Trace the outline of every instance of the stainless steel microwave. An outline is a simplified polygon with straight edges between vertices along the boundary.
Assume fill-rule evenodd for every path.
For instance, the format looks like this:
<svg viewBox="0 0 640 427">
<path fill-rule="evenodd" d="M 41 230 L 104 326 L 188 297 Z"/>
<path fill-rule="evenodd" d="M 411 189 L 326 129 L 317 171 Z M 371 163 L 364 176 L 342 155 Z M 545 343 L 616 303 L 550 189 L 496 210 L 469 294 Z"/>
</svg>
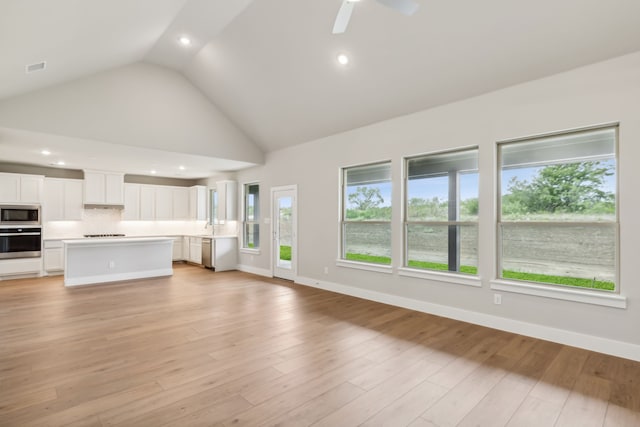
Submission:
<svg viewBox="0 0 640 427">
<path fill-rule="evenodd" d="M 0 225 L 41 225 L 41 217 L 40 206 L 36 205 L 0 205 Z"/>
</svg>

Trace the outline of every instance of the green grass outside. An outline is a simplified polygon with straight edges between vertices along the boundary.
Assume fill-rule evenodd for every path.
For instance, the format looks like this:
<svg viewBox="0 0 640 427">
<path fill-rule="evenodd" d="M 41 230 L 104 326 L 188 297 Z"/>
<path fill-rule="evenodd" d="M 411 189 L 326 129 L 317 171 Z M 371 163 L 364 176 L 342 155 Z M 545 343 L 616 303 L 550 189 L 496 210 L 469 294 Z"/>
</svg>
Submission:
<svg viewBox="0 0 640 427">
<path fill-rule="evenodd" d="M 607 290 L 611 291 L 615 290 L 615 283 L 607 281 L 600 281 L 589 279 L 561 276 L 516 272 L 507 270 L 503 270 L 502 277 L 506 279 L 511 279 L 560 285 L 585 288 Z"/>
<path fill-rule="evenodd" d="M 506 279 L 512 279 L 525 281 L 585 288 L 606 290 L 611 291 L 615 290 L 615 283 L 607 281 L 600 281 L 588 279 L 571 277 L 518 272 L 506 270 L 503 270 L 502 277 Z M 364 254 L 346 253 L 346 259 L 348 260 L 380 264 L 391 264 L 391 260 L 389 257 L 368 255 Z M 409 267 L 434 270 L 443 271 L 448 271 L 448 264 L 410 260 L 408 264 Z M 460 273 L 477 275 L 477 267 L 473 266 L 460 266 Z"/>
<path fill-rule="evenodd" d="M 280 260 L 286 260 L 291 261 L 291 246 L 281 245 L 280 248 Z"/>
</svg>

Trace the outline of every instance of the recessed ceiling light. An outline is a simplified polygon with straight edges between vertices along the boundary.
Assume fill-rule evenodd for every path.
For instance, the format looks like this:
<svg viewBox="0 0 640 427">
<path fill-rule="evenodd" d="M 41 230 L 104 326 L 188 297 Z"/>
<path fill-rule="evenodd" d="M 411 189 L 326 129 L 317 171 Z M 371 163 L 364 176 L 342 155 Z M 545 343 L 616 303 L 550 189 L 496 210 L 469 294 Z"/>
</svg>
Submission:
<svg viewBox="0 0 640 427">
<path fill-rule="evenodd" d="M 185 166 L 180 165 L 179 168 L 179 170 L 185 170 Z"/>
<path fill-rule="evenodd" d="M 65 162 L 61 160 L 56 163 L 58 166 L 64 166 L 65 164 Z"/>
<path fill-rule="evenodd" d="M 156 170 L 151 170 L 150 173 L 152 174 L 156 174 L 157 173 Z"/>
<path fill-rule="evenodd" d="M 186 36 L 181 36 L 178 40 L 181 45 L 186 47 L 191 45 L 192 42 L 190 38 Z"/>
<path fill-rule="evenodd" d="M 346 65 L 349 63 L 349 59 L 345 54 L 341 54 L 337 56 L 338 63 L 342 65 Z"/>
<path fill-rule="evenodd" d="M 41 153 L 43 155 L 47 156 L 51 154 L 51 152 L 50 151 L 45 149 L 46 150 L 42 150 Z"/>
</svg>

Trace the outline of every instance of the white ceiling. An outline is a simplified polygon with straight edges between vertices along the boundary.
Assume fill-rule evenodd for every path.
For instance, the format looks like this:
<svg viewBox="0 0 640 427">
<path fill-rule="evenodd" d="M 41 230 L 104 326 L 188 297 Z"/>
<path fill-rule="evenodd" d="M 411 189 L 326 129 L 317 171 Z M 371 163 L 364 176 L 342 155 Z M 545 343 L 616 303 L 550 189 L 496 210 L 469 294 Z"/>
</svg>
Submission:
<svg viewBox="0 0 640 427">
<path fill-rule="evenodd" d="M 506 0 L 458 1 L 444 0 L 418 0 L 421 10 L 409 18 L 370 0 L 356 4 L 347 32 L 341 35 L 331 35 L 331 29 L 342 0 L 1 0 L 0 5 L 0 101 L 105 70 L 144 60 L 180 71 L 264 151 L 270 151 L 443 104 L 640 50 L 640 0 L 540 0 L 533 2 Z M 252 164 L 240 162 L 224 164 L 225 159 L 203 156 L 222 169 L 233 170 Z M 47 60 L 47 70 L 26 76 L 25 64 Z M 176 41 L 183 33 L 192 37 L 193 45 L 185 50 Z M 352 61 L 344 68 L 337 64 L 336 55 L 346 52 Z"/>
</svg>

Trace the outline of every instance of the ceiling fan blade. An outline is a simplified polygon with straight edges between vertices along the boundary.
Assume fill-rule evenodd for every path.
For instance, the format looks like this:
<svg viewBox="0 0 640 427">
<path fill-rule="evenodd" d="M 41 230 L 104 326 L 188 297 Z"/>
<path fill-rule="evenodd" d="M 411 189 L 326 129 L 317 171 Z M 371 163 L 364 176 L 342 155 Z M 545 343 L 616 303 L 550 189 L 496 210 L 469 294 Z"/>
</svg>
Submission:
<svg viewBox="0 0 640 427">
<path fill-rule="evenodd" d="M 413 15 L 419 8 L 419 4 L 412 0 L 377 0 L 378 2 L 403 14 L 409 16 Z"/>
<path fill-rule="evenodd" d="M 353 9 L 355 2 L 350 0 L 344 0 L 338 12 L 334 25 L 333 30 L 333 34 L 337 34 L 344 33 L 349 22 Z"/>
</svg>

